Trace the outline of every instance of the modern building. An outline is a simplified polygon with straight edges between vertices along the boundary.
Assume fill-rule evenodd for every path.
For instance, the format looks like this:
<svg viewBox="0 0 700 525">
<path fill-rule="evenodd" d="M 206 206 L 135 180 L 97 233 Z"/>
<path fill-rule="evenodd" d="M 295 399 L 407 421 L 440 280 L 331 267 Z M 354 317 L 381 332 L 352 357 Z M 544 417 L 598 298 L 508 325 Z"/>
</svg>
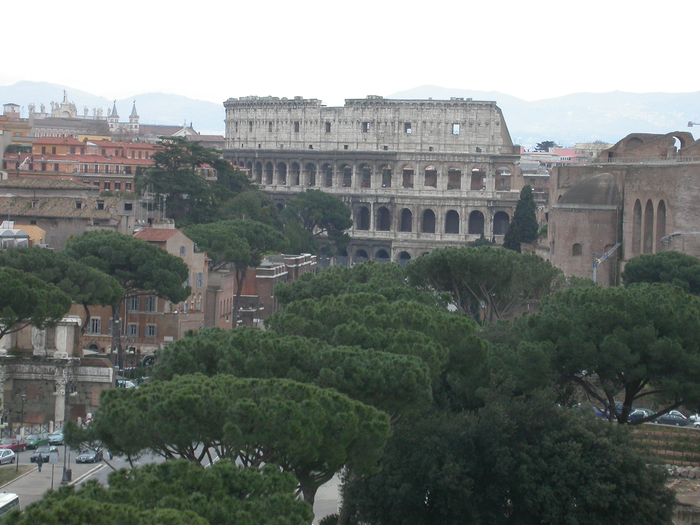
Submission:
<svg viewBox="0 0 700 525">
<path fill-rule="evenodd" d="M 282 207 L 286 200 L 307 189 L 316 189 L 335 194 L 351 208 L 354 225 L 350 233 L 353 240 L 346 253 L 339 254 L 355 262 L 370 259 L 404 262 L 439 247 L 461 246 L 482 236 L 500 241 L 508 226 L 524 182 L 518 167 L 520 148 L 513 144 L 501 111 L 495 103 L 453 98 L 449 100 L 389 100 L 376 95 L 363 99 L 350 99 L 341 107 L 327 107 L 318 99 L 262 97 L 233 98 L 226 101 L 226 158 L 247 169 L 254 181 Z"/>
</svg>

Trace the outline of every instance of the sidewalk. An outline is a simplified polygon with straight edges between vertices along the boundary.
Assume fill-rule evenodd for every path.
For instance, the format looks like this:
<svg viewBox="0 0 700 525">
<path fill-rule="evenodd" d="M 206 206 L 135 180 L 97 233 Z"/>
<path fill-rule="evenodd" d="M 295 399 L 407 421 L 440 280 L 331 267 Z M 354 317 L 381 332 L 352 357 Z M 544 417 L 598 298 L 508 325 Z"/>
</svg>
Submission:
<svg viewBox="0 0 700 525">
<path fill-rule="evenodd" d="M 60 487 L 63 474 L 63 462 L 54 465 L 44 464 L 40 473 L 35 464 L 31 463 L 31 470 L 1 487 L 0 492 L 7 492 L 19 495 L 22 510 L 28 505 L 43 498 L 44 494 L 52 488 L 52 476 L 54 491 Z M 105 463 L 89 464 L 76 464 L 72 462 L 66 467 L 72 469 L 72 484 L 81 482 L 83 477 L 95 470 L 103 467 Z M 0 467 L 13 470 L 17 467 L 13 464 Z M 19 466 L 28 466 L 23 461 Z"/>
</svg>

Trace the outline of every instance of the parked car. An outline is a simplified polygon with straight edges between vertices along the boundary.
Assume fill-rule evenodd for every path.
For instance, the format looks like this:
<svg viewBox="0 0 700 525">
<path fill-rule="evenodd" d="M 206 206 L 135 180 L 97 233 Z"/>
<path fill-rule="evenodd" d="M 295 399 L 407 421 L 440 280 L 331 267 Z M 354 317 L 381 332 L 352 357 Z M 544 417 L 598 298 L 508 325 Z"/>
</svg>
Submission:
<svg viewBox="0 0 700 525">
<path fill-rule="evenodd" d="M 38 434 L 32 434 L 26 437 L 26 447 L 29 449 L 35 449 L 40 446 L 49 445 L 49 438 L 48 434 L 44 433 L 40 433 Z"/>
<path fill-rule="evenodd" d="M 0 441 L 0 449 L 9 449 L 15 452 L 23 451 L 27 449 L 27 444 L 24 439 L 10 438 L 5 438 Z"/>
<path fill-rule="evenodd" d="M 628 421 L 632 422 L 654 415 L 654 411 L 649 409 L 639 408 L 641 409 L 636 409 L 632 411 L 628 417 Z"/>
<path fill-rule="evenodd" d="M 673 413 L 670 413 L 659 416 L 650 423 L 661 424 L 679 426 L 689 426 L 693 423 L 686 417 L 679 413 L 671 414 Z"/>
<path fill-rule="evenodd" d="M 39 455 L 41 455 L 44 463 L 48 463 L 50 458 L 50 453 L 54 453 L 58 454 L 58 449 L 56 446 L 52 446 L 41 446 L 37 448 L 35 452 L 30 456 L 30 462 L 36 463 Z"/>
<path fill-rule="evenodd" d="M 80 454 L 76 458 L 76 463 L 96 463 L 103 460 L 103 455 L 101 451 L 88 450 Z"/>
<path fill-rule="evenodd" d="M 62 430 L 57 430 L 48 436 L 49 443 L 47 444 L 52 445 L 62 445 L 64 440 L 64 435 Z"/>
<path fill-rule="evenodd" d="M 15 452 L 9 449 L 2 449 L 4 450 L 0 450 L 0 465 L 5 464 L 14 463 L 16 457 Z"/>
</svg>

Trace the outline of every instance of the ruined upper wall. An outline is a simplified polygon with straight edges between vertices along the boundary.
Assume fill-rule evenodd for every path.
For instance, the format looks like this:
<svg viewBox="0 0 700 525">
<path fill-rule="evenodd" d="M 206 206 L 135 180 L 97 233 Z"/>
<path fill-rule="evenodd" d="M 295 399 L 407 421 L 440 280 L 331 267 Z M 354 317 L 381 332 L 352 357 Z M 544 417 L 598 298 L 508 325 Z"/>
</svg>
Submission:
<svg viewBox="0 0 700 525">
<path fill-rule="evenodd" d="M 507 154 L 513 153 L 513 144 L 501 111 L 494 102 L 459 99 L 443 100 L 392 100 L 377 96 L 370 96 L 365 99 L 347 99 L 344 107 L 325 107 L 318 99 L 263 97 L 247 97 L 227 100 L 224 104 L 226 111 L 226 149 L 256 149 L 277 150 L 282 149 L 331 151 L 335 150 Z"/>
</svg>

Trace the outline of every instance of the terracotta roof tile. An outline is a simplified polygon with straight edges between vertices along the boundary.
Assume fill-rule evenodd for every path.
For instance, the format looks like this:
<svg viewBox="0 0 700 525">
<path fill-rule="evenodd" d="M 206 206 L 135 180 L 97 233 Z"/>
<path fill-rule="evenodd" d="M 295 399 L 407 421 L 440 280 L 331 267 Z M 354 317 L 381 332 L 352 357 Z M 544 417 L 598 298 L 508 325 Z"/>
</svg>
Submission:
<svg viewBox="0 0 700 525">
<path fill-rule="evenodd" d="M 117 209 L 121 199 L 114 197 L 99 198 L 95 197 L 84 198 L 66 197 L 35 198 L 27 197 L 0 197 L 0 216 L 10 216 L 56 218 L 112 219 L 116 218 L 109 209 Z M 97 210 L 97 200 L 104 202 L 104 209 Z M 83 202 L 80 209 L 76 208 L 76 202 Z M 33 206 L 34 201 L 37 205 Z"/>
<path fill-rule="evenodd" d="M 162 242 L 167 240 L 181 230 L 172 229 L 148 228 L 144 228 L 134 234 L 134 237 L 147 241 L 156 242 Z"/>
</svg>

